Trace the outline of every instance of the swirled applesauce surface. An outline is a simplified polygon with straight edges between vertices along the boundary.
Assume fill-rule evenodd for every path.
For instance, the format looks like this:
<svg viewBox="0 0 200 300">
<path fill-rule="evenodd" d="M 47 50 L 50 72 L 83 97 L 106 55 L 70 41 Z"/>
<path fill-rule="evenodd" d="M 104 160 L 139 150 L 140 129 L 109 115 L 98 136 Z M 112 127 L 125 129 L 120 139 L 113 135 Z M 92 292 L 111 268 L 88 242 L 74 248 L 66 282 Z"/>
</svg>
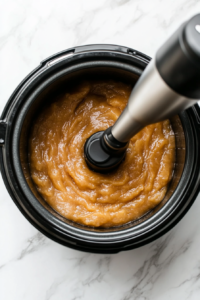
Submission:
<svg viewBox="0 0 200 300">
<path fill-rule="evenodd" d="M 172 177 L 175 155 L 175 140 L 174 133 L 168 120 L 147 126 L 130 140 L 125 159 L 116 170 L 106 174 L 100 174 L 89 169 L 84 158 L 84 146 L 86 139 L 96 132 L 104 130 L 113 125 L 125 107 L 127 103 L 132 87 L 124 83 L 110 80 L 98 81 L 89 80 L 84 82 L 80 82 L 74 87 L 55 98 L 53 102 L 44 108 L 36 119 L 31 132 L 29 144 L 30 169 L 32 178 L 39 192 L 52 208 L 63 216 L 80 224 L 95 227 L 109 227 L 121 225 L 139 218 L 160 203 L 164 197 L 169 183 Z"/>
</svg>

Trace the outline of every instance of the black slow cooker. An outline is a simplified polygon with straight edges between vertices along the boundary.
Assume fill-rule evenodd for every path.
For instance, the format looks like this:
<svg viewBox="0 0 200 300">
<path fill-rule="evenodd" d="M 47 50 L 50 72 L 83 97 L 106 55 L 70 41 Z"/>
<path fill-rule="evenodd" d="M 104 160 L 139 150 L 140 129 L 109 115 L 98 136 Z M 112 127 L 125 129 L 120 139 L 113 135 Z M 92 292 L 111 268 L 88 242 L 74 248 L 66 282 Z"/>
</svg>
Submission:
<svg viewBox="0 0 200 300">
<path fill-rule="evenodd" d="M 66 83 L 70 84 L 71 80 L 92 76 L 108 76 L 127 82 L 135 83 L 151 59 L 142 53 L 130 48 L 114 45 L 88 45 L 65 50 L 46 59 L 23 80 L 12 94 L 5 107 L 1 116 L 0 127 L 0 159 L 1 173 L 8 192 L 17 206 L 26 218 L 41 232 L 53 240 L 63 245 L 82 251 L 101 253 L 114 253 L 139 247 L 156 239 L 171 229 L 186 213 L 198 195 L 200 178 L 200 110 L 197 104 L 180 114 L 175 116 L 170 119 L 175 134 L 176 146 L 176 161 L 172 180 L 165 197 L 157 207 L 139 219 L 119 227 L 97 229 L 80 225 L 64 218 L 52 209 L 38 193 L 30 176 L 28 158 L 28 143 L 29 131 L 35 116 L 44 104 L 48 103 L 49 96 L 58 92 Z"/>
</svg>

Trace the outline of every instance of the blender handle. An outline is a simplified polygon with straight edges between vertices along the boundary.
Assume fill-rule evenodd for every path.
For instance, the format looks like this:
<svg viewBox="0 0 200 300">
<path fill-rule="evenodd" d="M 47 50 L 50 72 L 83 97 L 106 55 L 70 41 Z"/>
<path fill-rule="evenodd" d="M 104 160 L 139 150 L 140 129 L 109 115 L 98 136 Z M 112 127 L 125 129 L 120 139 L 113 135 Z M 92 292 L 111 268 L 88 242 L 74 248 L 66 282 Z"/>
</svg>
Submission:
<svg viewBox="0 0 200 300">
<path fill-rule="evenodd" d="M 151 61 L 137 82 L 130 96 L 127 106 L 113 126 L 111 130 L 111 135 L 107 137 L 107 143 L 111 144 L 113 138 L 118 142 L 124 143 L 128 142 L 130 138 L 140 131 L 144 127 L 148 125 L 168 118 L 182 111 L 195 104 L 200 98 L 200 14 L 197 14 L 188 21 L 182 24 L 178 29 L 160 48 L 157 52 L 154 59 Z"/>
<path fill-rule="evenodd" d="M 196 99 L 200 99 L 200 83 L 199 85 L 200 77 L 200 14 L 197 14 L 189 20 L 181 25 L 178 29 L 159 49 L 156 54 L 156 66 L 159 73 L 163 80 L 176 92 L 186 97 Z"/>
</svg>

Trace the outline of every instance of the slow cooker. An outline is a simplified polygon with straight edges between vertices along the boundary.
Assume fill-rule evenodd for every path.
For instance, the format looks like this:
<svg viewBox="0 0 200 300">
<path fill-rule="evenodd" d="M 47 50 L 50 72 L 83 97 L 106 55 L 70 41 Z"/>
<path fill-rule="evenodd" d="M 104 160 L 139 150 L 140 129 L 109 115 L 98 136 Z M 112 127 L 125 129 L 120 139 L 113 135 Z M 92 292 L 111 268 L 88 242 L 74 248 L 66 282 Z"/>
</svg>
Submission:
<svg viewBox="0 0 200 300">
<path fill-rule="evenodd" d="M 157 207 L 139 219 L 122 226 L 97 229 L 80 225 L 64 218 L 51 208 L 39 194 L 31 178 L 29 169 L 28 146 L 29 132 L 35 117 L 43 105 L 48 105 L 49 97 L 56 94 L 66 83 L 70 85 L 72 80 L 89 76 L 109 76 L 116 79 L 134 84 L 150 61 L 150 57 L 134 49 L 116 45 L 89 45 L 71 48 L 56 54 L 44 60 L 20 83 L 11 96 L 6 105 L 1 116 L 0 127 L 0 161 L 1 173 L 6 187 L 11 197 L 19 209 L 31 224 L 48 237 L 61 244 L 82 251 L 98 253 L 114 253 L 124 250 L 129 250 L 149 243 L 161 236 L 177 224 L 189 209 L 198 195 L 200 179 L 200 110 L 197 104 L 170 119 L 175 134 L 176 148 L 176 160 L 173 177 L 163 200 Z"/>
</svg>

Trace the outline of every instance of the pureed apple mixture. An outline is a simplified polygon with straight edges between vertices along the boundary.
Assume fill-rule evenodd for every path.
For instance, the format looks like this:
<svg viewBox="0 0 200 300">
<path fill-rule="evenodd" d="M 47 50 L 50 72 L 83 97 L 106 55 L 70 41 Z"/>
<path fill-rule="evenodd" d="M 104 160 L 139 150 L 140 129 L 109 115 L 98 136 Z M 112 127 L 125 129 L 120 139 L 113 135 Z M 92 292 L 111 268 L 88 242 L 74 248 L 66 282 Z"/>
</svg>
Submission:
<svg viewBox="0 0 200 300">
<path fill-rule="evenodd" d="M 41 111 L 33 126 L 29 143 L 31 176 L 39 192 L 52 208 L 66 218 L 81 224 L 96 227 L 110 227 L 120 225 L 139 218 L 160 203 L 166 194 L 167 188 L 172 176 L 175 156 L 175 138 L 169 120 L 147 126 L 130 140 L 125 159 L 116 170 L 106 174 L 100 174 L 89 169 L 84 158 L 84 146 L 86 139 L 96 132 L 104 130 L 113 125 L 125 107 L 127 103 L 132 87 L 127 84 L 110 80 L 100 81 L 90 80 L 83 82 L 77 83 L 76 87 L 60 95 L 48 106 Z"/>
</svg>

